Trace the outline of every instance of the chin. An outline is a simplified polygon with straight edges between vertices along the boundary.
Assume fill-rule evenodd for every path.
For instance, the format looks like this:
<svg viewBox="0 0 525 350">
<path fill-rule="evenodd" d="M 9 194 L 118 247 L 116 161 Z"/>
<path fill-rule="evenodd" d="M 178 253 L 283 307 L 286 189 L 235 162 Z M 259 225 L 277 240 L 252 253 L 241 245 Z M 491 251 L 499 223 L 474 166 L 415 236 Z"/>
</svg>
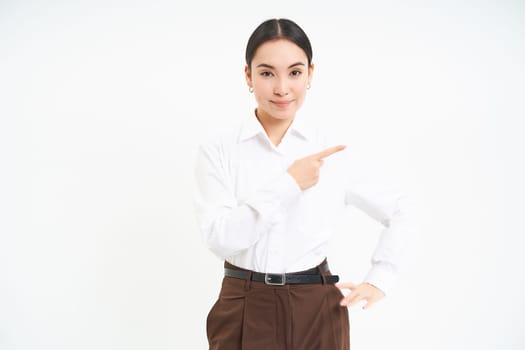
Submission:
<svg viewBox="0 0 525 350">
<path fill-rule="evenodd" d="M 271 114 L 271 115 L 273 118 L 283 120 L 295 118 L 294 117 L 296 113 L 296 110 L 291 110 L 293 109 L 287 110 L 276 110 L 274 109 Z"/>
<path fill-rule="evenodd" d="M 295 115 L 296 114 L 291 112 L 285 113 L 280 112 L 282 113 L 277 113 L 272 115 L 273 118 L 281 120 L 293 119 Z"/>
</svg>

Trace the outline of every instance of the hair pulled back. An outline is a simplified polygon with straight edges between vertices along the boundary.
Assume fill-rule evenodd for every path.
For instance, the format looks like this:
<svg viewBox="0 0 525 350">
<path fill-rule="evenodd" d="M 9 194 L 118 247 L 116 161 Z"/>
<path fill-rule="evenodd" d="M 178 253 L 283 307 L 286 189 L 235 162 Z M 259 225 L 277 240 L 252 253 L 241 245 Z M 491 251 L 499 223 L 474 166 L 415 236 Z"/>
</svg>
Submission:
<svg viewBox="0 0 525 350">
<path fill-rule="evenodd" d="M 305 32 L 294 22 L 288 19 L 269 19 L 260 24 L 251 35 L 247 44 L 245 57 L 247 66 L 251 69 L 251 63 L 258 47 L 268 41 L 278 39 L 285 39 L 294 43 L 304 51 L 307 57 L 309 66 L 311 65 L 312 57 L 313 56 L 311 44 Z"/>
</svg>

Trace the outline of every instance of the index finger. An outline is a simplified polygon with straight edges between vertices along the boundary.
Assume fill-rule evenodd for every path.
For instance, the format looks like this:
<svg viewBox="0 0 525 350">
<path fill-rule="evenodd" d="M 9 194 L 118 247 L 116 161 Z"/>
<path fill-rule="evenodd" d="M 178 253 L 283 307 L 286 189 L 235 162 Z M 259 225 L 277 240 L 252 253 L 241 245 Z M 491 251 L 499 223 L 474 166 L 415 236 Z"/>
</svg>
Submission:
<svg viewBox="0 0 525 350">
<path fill-rule="evenodd" d="M 315 158 L 320 160 L 329 156 L 346 148 L 346 146 L 344 145 L 337 145 L 339 146 L 334 146 L 324 150 L 320 152 L 313 155 L 311 155 Z"/>
</svg>

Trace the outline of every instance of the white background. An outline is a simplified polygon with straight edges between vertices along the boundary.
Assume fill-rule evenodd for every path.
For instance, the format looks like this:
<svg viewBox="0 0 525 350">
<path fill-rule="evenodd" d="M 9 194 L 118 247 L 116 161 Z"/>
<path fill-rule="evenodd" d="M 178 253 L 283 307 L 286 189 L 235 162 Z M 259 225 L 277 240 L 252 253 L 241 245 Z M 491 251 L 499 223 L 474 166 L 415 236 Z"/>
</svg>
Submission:
<svg viewBox="0 0 525 350">
<path fill-rule="evenodd" d="M 326 1 L 211 2 L 145 1 L 0 1 L 0 349 L 127 349 L 206 349 L 205 318 L 220 289 L 222 263 L 203 245 L 192 213 L 193 159 L 202 135 L 238 121 L 253 111 L 255 103 L 243 80 L 244 48 L 249 35 L 263 19 L 286 16 L 298 22 L 310 36 L 314 49 L 315 77 L 301 113 L 343 131 L 363 157 L 374 160 L 399 178 L 416 204 L 420 231 L 412 247 L 413 253 L 392 294 L 366 312 L 357 307 L 350 310 L 352 349 L 523 349 L 525 345 L 525 266 L 523 217 L 524 169 L 525 3 L 518 1 Z M 332 268 L 346 281 L 359 281 L 364 275 L 381 226 L 356 210 L 350 209 L 336 232 L 329 258 Z"/>
</svg>

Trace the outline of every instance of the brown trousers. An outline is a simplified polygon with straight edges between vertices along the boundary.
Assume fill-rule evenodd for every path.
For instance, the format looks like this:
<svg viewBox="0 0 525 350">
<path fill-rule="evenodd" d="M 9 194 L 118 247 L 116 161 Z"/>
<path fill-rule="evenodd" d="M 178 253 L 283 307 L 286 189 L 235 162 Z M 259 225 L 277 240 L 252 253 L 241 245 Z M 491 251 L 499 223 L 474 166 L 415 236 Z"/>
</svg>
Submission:
<svg viewBox="0 0 525 350">
<path fill-rule="evenodd" d="M 350 350 L 349 331 L 348 308 L 338 305 L 344 295 L 332 284 L 310 284 L 275 286 L 267 285 L 263 282 L 257 282 L 224 276 L 219 297 L 209 312 L 207 320 L 207 333 L 210 350 Z M 225 267 L 240 269 L 235 266 L 225 262 Z M 330 275 L 329 271 L 324 275 Z"/>
</svg>

